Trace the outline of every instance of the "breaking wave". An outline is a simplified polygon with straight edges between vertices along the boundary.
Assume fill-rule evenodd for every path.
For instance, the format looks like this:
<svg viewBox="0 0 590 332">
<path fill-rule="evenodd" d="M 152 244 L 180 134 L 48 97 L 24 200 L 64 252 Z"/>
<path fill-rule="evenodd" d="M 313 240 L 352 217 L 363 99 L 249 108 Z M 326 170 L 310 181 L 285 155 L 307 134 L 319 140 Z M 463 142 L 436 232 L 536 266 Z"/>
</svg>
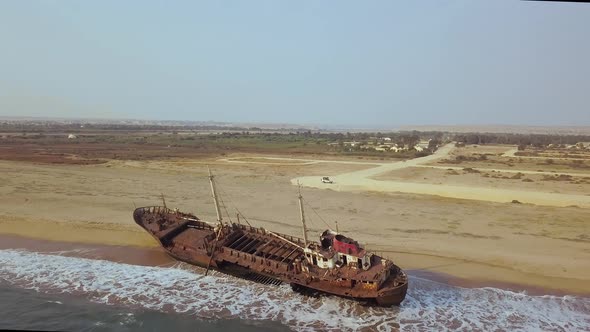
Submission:
<svg viewBox="0 0 590 332">
<path fill-rule="evenodd" d="M 410 277 L 410 288 L 406 299 L 399 308 L 380 308 L 366 307 L 356 302 L 334 297 L 313 298 L 293 293 L 288 285 L 277 287 L 257 284 L 215 272 L 205 277 L 202 269 L 180 263 L 168 268 L 139 266 L 85 258 L 63 256 L 59 253 L 45 254 L 21 250 L 0 250 L 0 282 L 45 293 L 63 293 L 83 296 L 94 302 L 181 313 L 203 319 L 226 319 L 275 320 L 299 331 L 324 330 L 403 331 L 444 330 L 501 330 L 548 331 L 590 331 L 590 299 L 572 296 L 534 296 L 492 288 L 477 288 L 473 289 L 451 286 L 416 277 Z"/>
</svg>

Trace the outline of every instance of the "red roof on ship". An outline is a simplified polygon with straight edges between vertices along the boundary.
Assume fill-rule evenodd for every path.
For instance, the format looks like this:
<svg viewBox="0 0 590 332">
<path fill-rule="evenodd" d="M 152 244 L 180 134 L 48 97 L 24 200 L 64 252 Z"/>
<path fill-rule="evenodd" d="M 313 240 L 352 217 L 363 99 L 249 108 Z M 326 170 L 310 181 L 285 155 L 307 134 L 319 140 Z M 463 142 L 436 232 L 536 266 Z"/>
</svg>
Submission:
<svg viewBox="0 0 590 332">
<path fill-rule="evenodd" d="M 332 245 L 334 250 L 338 252 L 359 257 L 364 256 L 365 250 L 359 246 L 358 242 L 351 239 L 342 235 L 338 234 L 333 239 Z"/>
</svg>

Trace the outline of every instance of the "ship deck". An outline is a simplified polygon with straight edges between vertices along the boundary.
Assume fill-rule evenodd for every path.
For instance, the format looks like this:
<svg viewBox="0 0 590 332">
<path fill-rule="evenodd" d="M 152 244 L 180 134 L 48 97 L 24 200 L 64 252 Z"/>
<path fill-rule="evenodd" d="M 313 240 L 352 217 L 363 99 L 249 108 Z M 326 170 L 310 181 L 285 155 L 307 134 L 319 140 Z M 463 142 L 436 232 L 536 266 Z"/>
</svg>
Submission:
<svg viewBox="0 0 590 332">
<path fill-rule="evenodd" d="M 257 228 L 240 224 L 233 224 L 225 227 L 222 235 L 218 244 L 222 252 L 223 260 L 234 263 L 242 261 L 251 262 L 265 262 L 268 266 L 288 270 L 297 259 L 301 261 L 305 260 L 303 248 L 304 244 L 302 239 L 283 234 L 278 234 L 261 228 Z M 201 221 L 187 218 L 179 218 L 175 215 L 180 223 L 161 231 L 151 230 L 162 242 L 168 249 L 183 248 L 206 254 L 211 250 L 210 246 L 213 242 L 215 237 L 213 227 Z M 387 272 L 388 268 L 378 256 L 373 256 L 371 260 L 371 266 L 368 270 L 347 266 L 343 266 L 337 269 L 325 269 L 309 264 L 307 266 L 311 274 L 322 278 L 356 280 L 362 282 L 377 282 L 383 279 L 383 274 Z M 327 258 L 331 250 L 322 249 L 315 243 L 316 248 Z M 154 228 L 155 224 L 148 223 L 147 228 Z"/>
<path fill-rule="evenodd" d="M 279 235 L 263 230 L 249 227 L 241 225 L 239 230 L 229 235 L 223 242 L 223 246 L 231 251 L 237 252 L 258 257 L 265 260 L 270 260 L 279 263 L 290 264 L 303 255 L 303 250 L 301 245 L 295 241 L 299 240 L 295 238 L 287 239 L 285 235 Z"/>
<path fill-rule="evenodd" d="M 190 248 L 194 250 L 204 250 L 204 244 L 206 243 L 205 238 L 211 234 L 211 233 L 202 230 L 188 227 L 190 228 L 186 228 L 181 232 L 175 236 L 172 242 L 175 245 L 181 245 Z"/>
</svg>

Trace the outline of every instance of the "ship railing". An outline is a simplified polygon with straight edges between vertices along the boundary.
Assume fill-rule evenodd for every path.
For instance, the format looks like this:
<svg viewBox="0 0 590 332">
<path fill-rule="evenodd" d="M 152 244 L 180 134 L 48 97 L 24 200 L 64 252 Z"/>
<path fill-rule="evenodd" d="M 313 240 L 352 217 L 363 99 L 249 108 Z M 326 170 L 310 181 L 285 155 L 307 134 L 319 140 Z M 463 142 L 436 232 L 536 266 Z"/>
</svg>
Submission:
<svg viewBox="0 0 590 332">
<path fill-rule="evenodd" d="M 140 207 L 135 209 L 134 215 L 147 213 L 154 214 L 174 214 L 182 218 L 182 219 L 199 222 L 213 225 L 212 224 L 199 219 L 193 215 L 181 212 L 176 209 L 172 209 L 162 206 L 149 206 L 145 207 Z"/>
<path fill-rule="evenodd" d="M 162 206 L 147 206 L 149 207 L 144 207 L 136 208 L 135 212 L 146 213 L 159 214 L 163 214 L 174 213 L 174 211 L 166 207 Z"/>
</svg>

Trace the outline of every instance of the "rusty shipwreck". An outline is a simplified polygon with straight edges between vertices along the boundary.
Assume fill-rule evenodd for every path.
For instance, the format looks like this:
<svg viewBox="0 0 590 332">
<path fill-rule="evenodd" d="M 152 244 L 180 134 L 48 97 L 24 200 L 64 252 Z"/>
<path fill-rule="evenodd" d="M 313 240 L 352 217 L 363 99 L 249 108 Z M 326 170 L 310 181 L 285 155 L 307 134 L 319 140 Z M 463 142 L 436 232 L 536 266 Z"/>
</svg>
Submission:
<svg viewBox="0 0 590 332">
<path fill-rule="evenodd" d="M 383 306 L 398 305 L 404 300 L 408 286 L 408 279 L 406 274 L 390 260 L 379 256 L 362 248 L 357 241 L 329 229 L 320 234 L 319 242 L 308 241 L 302 197 L 299 192 L 299 202 L 303 233 L 303 239 L 243 224 L 223 221 L 219 205 L 213 176 L 209 173 L 212 194 L 217 214 L 217 223 L 211 223 L 200 219 L 194 215 L 170 209 L 165 205 L 136 208 L 133 214 L 135 222 L 151 234 L 172 257 L 190 264 L 197 265 L 210 269 L 214 269 L 248 279 L 264 283 L 277 285 L 288 282 L 295 291 L 325 293 L 362 301 Z"/>
</svg>

